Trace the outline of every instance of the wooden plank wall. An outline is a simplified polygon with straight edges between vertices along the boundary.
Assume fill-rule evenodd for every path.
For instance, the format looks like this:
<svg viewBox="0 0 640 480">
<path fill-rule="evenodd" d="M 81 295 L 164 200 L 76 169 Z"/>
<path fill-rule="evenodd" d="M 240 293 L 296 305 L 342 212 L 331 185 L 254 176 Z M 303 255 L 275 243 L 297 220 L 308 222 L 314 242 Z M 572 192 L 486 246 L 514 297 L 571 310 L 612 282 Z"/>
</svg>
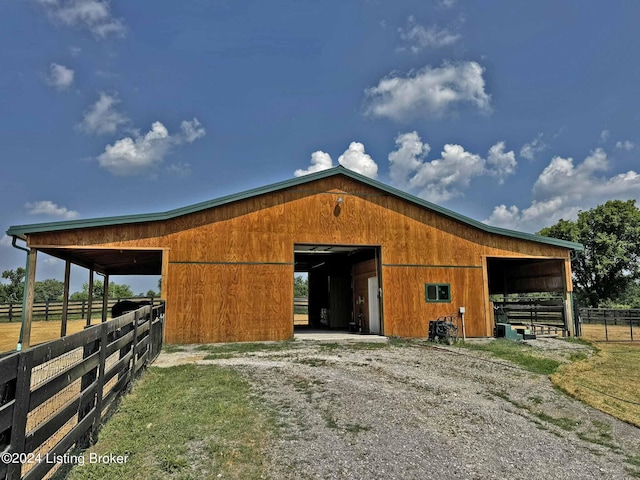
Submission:
<svg viewBox="0 0 640 480">
<path fill-rule="evenodd" d="M 487 233 L 389 195 L 349 178 L 337 175 L 282 191 L 248 199 L 166 221 L 29 235 L 29 246 L 96 246 L 112 248 L 164 248 L 163 294 L 167 302 L 166 342 L 174 343 L 287 339 L 293 334 L 293 247 L 295 243 L 381 246 L 381 252 L 385 335 L 424 336 L 429 321 L 465 305 L 468 336 L 490 336 L 490 325 L 485 321 L 486 303 L 483 282 L 483 256 L 568 258 L 569 251 L 564 248 Z M 425 304 L 424 283 L 446 282 L 452 285 L 452 302 L 448 304 Z M 340 209 L 336 208 L 338 196 L 344 198 Z"/>
</svg>

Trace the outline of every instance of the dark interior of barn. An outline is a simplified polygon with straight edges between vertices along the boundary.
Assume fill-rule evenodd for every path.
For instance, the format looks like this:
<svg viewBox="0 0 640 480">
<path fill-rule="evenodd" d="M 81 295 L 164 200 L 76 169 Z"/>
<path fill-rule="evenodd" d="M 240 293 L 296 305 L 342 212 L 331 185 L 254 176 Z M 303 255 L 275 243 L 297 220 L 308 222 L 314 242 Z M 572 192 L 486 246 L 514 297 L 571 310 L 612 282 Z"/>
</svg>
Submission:
<svg viewBox="0 0 640 480">
<path fill-rule="evenodd" d="M 296 330 L 308 329 L 319 330 L 338 330 L 362 333 L 381 333 L 380 304 L 378 282 L 379 247 L 365 246 L 303 245 L 297 244 L 294 249 L 295 273 L 307 273 L 309 289 L 308 298 L 308 322 L 306 326 L 296 325 Z"/>
</svg>

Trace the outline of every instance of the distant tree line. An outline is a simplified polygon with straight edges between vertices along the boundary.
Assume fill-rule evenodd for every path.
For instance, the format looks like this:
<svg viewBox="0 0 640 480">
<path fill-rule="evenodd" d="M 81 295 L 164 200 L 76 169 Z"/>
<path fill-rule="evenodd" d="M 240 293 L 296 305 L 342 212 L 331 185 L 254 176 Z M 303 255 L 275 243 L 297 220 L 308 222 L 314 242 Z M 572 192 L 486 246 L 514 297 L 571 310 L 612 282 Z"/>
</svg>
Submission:
<svg viewBox="0 0 640 480">
<path fill-rule="evenodd" d="M 20 267 L 15 270 L 6 270 L 2 273 L 2 277 L 6 282 L 0 284 L 0 303 L 4 304 L 9 303 L 21 303 L 23 299 L 25 269 Z M 41 281 L 36 281 L 34 288 L 34 302 L 61 301 L 64 293 L 64 282 L 53 279 L 48 279 Z M 137 296 L 142 297 L 159 297 L 158 293 L 151 289 L 146 292 L 135 295 L 129 285 L 110 282 L 108 292 L 108 298 L 129 298 Z M 83 284 L 82 291 L 72 293 L 69 298 L 73 301 L 88 300 L 89 292 L 89 282 Z M 95 280 L 93 286 L 93 299 L 102 299 L 104 294 L 104 283 L 100 280 Z M 160 288 L 160 282 L 158 284 Z"/>
</svg>

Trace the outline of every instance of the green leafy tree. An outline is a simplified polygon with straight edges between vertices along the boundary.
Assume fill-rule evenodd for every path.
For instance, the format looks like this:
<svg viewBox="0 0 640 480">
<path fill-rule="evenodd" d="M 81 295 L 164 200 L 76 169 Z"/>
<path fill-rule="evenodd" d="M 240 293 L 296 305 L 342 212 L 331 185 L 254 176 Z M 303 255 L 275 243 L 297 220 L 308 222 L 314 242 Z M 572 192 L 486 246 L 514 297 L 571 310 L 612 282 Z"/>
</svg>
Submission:
<svg viewBox="0 0 640 480">
<path fill-rule="evenodd" d="M 9 281 L 6 283 L 0 283 L 0 303 L 21 303 L 23 299 L 24 284 L 24 280 L 26 272 L 25 268 L 19 267 L 15 270 L 6 270 L 2 272 L 2 278 Z"/>
<path fill-rule="evenodd" d="M 53 279 L 47 279 L 47 280 L 35 282 L 34 291 L 34 302 L 58 301 L 61 300 L 64 292 L 64 283 L 61 281 Z"/>
<path fill-rule="evenodd" d="M 574 289 L 582 302 L 595 307 L 615 301 L 624 292 L 631 288 L 640 277 L 640 211 L 635 205 L 635 200 L 624 201 L 613 200 L 587 211 L 580 212 L 576 221 L 561 220 L 552 226 L 541 230 L 540 235 L 578 242 L 584 244 L 584 252 L 572 252 L 572 267 L 574 278 Z"/>
<path fill-rule="evenodd" d="M 129 285 L 123 284 L 109 283 L 108 298 L 130 298 L 135 296 Z M 75 301 L 88 300 L 89 286 L 88 282 L 85 282 L 82 287 L 82 292 L 75 292 L 70 295 L 70 299 Z M 104 292 L 104 283 L 100 280 L 95 280 L 93 286 L 93 298 L 103 298 Z"/>
<path fill-rule="evenodd" d="M 109 283 L 109 298 L 129 298 L 135 296 L 130 286 L 125 284 L 121 284 Z"/>
<path fill-rule="evenodd" d="M 299 297 L 308 297 L 308 279 L 297 275 L 294 279 L 294 297 L 298 298 Z"/>
</svg>

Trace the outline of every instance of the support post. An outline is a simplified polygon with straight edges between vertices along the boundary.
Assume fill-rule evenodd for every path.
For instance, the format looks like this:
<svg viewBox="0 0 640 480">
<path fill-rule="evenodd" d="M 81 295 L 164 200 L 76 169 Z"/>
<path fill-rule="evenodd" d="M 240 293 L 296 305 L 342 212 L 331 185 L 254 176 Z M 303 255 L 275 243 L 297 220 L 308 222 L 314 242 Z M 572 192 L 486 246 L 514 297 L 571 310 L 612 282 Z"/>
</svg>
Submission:
<svg viewBox="0 0 640 480">
<path fill-rule="evenodd" d="M 71 262 L 68 260 L 66 260 L 65 265 L 64 283 L 63 302 L 62 310 L 61 333 L 61 337 L 66 336 L 68 315 L 70 282 L 70 272 Z"/>
<path fill-rule="evenodd" d="M 91 324 L 92 310 L 93 298 L 94 276 L 94 271 L 91 267 L 90 272 L 88 290 L 87 312 L 86 323 L 86 327 L 89 327 Z"/>
<path fill-rule="evenodd" d="M 26 349 L 30 347 L 31 326 L 32 322 L 35 288 L 37 253 L 37 249 L 33 248 L 29 251 L 28 258 L 28 271 L 25 286 L 23 311 L 24 319 L 22 327 L 22 343 L 21 348 Z"/>
<path fill-rule="evenodd" d="M 102 311 L 102 321 L 103 323 L 107 321 L 108 306 L 109 298 L 108 292 L 109 286 L 109 275 L 105 273 L 104 280 L 103 298 Z"/>
</svg>

